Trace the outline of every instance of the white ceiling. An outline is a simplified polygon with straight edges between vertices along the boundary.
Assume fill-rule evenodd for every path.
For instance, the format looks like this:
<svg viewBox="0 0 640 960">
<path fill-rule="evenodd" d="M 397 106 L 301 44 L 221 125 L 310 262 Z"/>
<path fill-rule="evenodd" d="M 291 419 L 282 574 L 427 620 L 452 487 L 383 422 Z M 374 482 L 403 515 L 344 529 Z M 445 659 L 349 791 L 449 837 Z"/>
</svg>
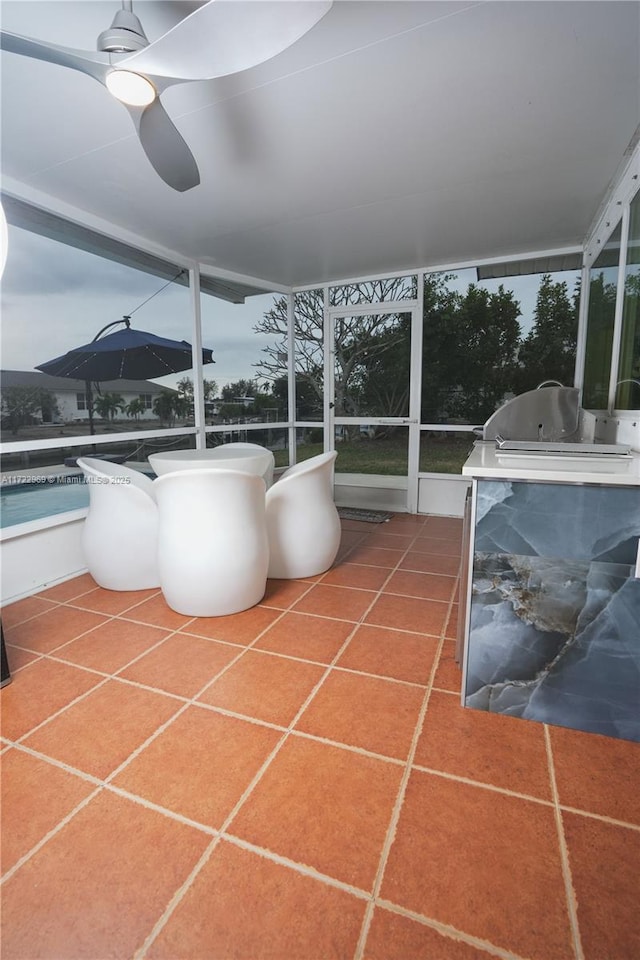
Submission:
<svg viewBox="0 0 640 960">
<path fill-rule="evenodd" d="M 157 177 L 143 154 L 126 111 L 93 79 L 61 67 L 2 52 L 2 163 L 5 189 L 27 196 L 36 190 L 170 250 L 220 269 L 276 284 L 292 285 L 568 247 L 581 244 L 640 121 L 640 3 L 611 0 L 523 2 L 374 2 L 337 0 L 324 18 L 297 43 L 265 64 L 232 76 L 170 88 L 163 96 L 164 105 L 193 152 L 201 172 L 201 185 L 177 194 Z M 90 0 L 71 2 L 0 2 L 3 29 L 83 49 L 95 49 L 96 35 L 109 26 L 119 3 Z M 151 41 L 200 4 L 137 1 L 133 5 Z"/>
</svg>

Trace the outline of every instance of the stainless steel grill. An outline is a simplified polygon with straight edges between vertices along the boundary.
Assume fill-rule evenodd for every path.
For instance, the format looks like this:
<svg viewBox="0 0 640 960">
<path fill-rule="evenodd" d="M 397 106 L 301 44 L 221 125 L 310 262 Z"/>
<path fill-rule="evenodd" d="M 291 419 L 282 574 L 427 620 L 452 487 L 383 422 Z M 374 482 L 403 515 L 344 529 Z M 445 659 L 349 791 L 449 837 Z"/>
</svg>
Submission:
<svg viewBox="0 0 640 960">
<path fill-rule="evenodd" d="M 514 397 L 501 406 L 486 422 L 483 428 L 483 441 L 494 441 L 501 454 L 516 456 L 544 455 L 548 457 L 568 455 L 631 457 L 630 446 L 600 443 L 588 436 L 586 411 L 579 406 L 579 391 L 575 387 L 551 386 L 536 389 Z"/>
</svg>

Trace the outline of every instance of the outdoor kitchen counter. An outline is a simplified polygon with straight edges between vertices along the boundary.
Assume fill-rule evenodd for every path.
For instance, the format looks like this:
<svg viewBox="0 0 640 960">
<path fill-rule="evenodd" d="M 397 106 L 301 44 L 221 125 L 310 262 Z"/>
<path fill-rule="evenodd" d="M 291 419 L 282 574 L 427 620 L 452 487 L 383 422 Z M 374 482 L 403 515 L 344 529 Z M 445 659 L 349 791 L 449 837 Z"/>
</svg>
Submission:
<svg viewBox="0 0 640 960">
<path fill-rule="evenodd" d="M 494 441 L 478 441 L 462 469 L 463 476 L 488 479 L 502 479 L 593 484 L 640 486 L 640 452 L 634 452 L 629 459 L 603 455 L 575 454 L 558 456 L 538 454 L 532 455 L 508 453 L 496 449 Z"/>
<path fill-rule="evenodd" d="M 545 457 L 506 457 L 497 452 L 493 442 L 477 443 L 462 472 L 472 479 L 472 492 L 465 514 L 465 543 L 460 609 L 459 657 L 463 665 L 462 702 L 468 707 L 640 742 L 640 685 L 637 678 L 640 655 L 640 456 L 624 459 L 557 460 Z"/>
</svg>

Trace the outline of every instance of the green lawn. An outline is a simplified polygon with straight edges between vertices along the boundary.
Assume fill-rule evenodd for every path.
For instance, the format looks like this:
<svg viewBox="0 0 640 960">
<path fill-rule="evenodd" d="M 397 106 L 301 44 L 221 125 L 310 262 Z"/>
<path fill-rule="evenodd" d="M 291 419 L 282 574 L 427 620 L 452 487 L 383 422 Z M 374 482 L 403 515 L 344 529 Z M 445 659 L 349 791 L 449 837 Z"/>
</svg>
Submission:
<svg viewBox="0 0 640 960">
<path fill-rule="evenodd" d="M 396 439 L 362 439 L 351 442 L 347 441 L 337 444 L 338 457 L 336 463 L 336 472 L 407 476 L 407 449 L 406 442 L 401 442 Z M 420 462 L 420 472 L 427 472 L 449 474 L 460 474 L 462 466 L 469 455 L 474 439 L 470 433 L 462 437 L 430 437 L 422 442 Z M 297 460 L 300 461 L 321 453 L 323 448 L 321 443 L 297 445 Z M 275 453 L 276 466 L 286 466 L 288 462 L 286 449 Z"/>
</svg>

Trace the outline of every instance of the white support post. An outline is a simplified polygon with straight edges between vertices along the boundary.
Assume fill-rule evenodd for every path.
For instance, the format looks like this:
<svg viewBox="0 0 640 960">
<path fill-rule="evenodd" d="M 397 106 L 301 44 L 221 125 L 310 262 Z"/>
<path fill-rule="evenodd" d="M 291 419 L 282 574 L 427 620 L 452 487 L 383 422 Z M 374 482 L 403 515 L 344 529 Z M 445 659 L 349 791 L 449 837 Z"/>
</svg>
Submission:
<svg viewBox="0 0 640 960">
<path fill-rule="evenodd" d="M 193 329 L 192 342 L 194 381 L 194 421 L 196 429 L 196 449 L 204 449 L 206 445 L 204 400 L 202 349 L 201 305 L 200 296 L 200 273 L 199 266 L 196 262 L 189 270 L 189 281 Z"/>
<path fill-rule="evenodd" d="M 323 452 L 329 452 L 335 449 L 335 427 L 334 423 L 335 413 L 334 404 L 335 394 L 334 385 L 335 369 L 334 358 L 333 317 L 330 312 L 329 297 L 329 287 L 326 283 L 323 288 L 323 319 L 324 353 L 323 430 L 324 439 L 323 446 Z"/>
<path fill-rule="evenodd" d="M 412 310 L 410 369 L 409 425 L 408 448 L 408 476 L 407 507 L 409 514 L 418 514 L 419 486 L 418 475 L 420 458 L 422 377 L 424 275 L 424 270 L 417 273 L 417 305 Z"/>
<path fill-rule="evenodd" d="M 296 449 L 296 429 L 295 425 L 296 413 L 295 348 L 295 321 L 294 317 L 295 307 L 295 294 L 290 292 L 287 298 L 287 361 L 288 383 L 288 444 L 289 464 L 293 465 L 297 462 Z"/>
<path fill-rule="evenodd" d="M 576 356 L 574 378 L 574 386 L 580 390 L 580 402 L 582 405 L 582 394 L 584 382 L 586 350 L 587 324 L 588 319 L 590 284 L 590 268 L 583 259 L 583 265 L 581 271 L 580 297 Z"/>
<path fill-rule="evenodd" d="M 624 207 L 622 216 L 620 250 L 618 267 L 616 299 L 609 385 L 607 409 L 609 414 L 613 413 L 615 406 L 615 399 L 618 382 L 618 376 L 622 338 L 623 312 L 624 307 L 627 252 L 630 218 L 630 206 L 628 202 Z"/>
</svg>

